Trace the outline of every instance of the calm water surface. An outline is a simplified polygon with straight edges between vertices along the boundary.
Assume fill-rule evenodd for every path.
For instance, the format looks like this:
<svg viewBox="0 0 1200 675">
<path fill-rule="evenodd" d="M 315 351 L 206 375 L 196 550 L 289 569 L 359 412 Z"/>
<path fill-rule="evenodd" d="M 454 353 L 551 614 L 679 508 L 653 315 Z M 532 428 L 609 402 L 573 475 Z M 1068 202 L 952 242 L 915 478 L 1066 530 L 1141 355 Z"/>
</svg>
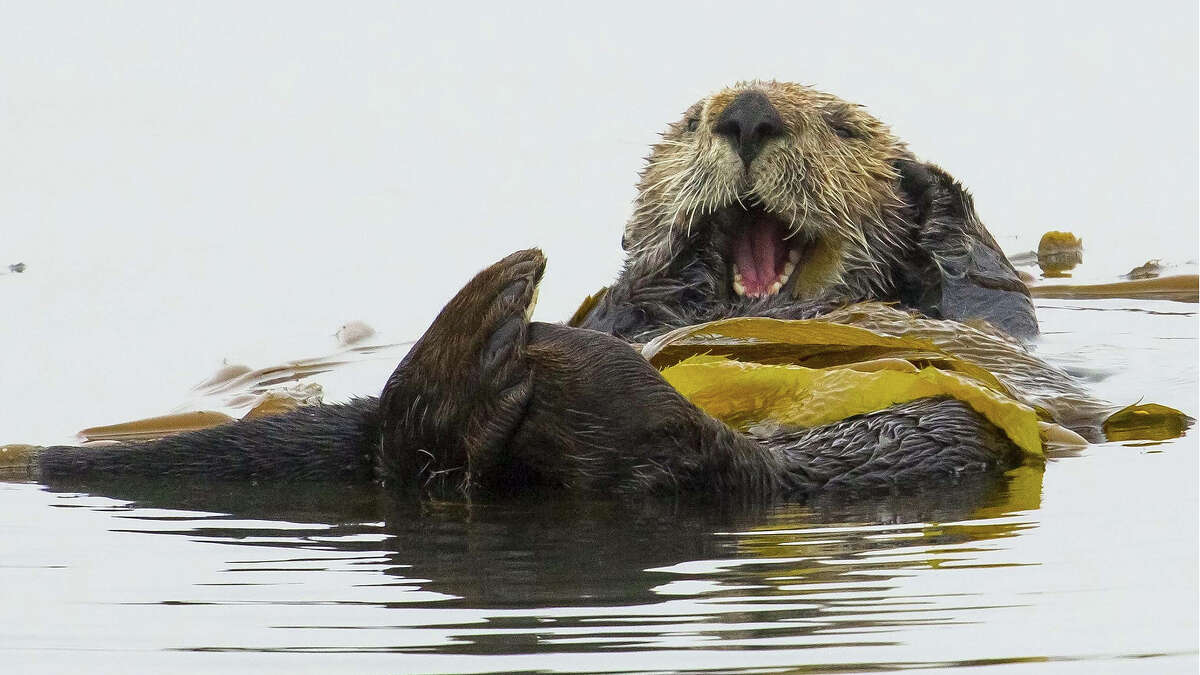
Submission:
<svg viewBox="0 0 1200 675">
<path fill-rule="evenodd" d="M 1102 445 L 991 481 L 919 496 L 761 507 L 570 501 L 414 505 L 393 503 L 376 490 L 338 486 L 293 487 L 136 484 L 0 484 L 0 650 L 7 672 L 353 671 L 374 672 L 741 670 L 848 672 L 911 668 L 1054 672 L 1194 672 L 1197 665 L 1197 443 L 1194 435 L 1172 442 Z M 1114 401 L 1154 400 L 1196 414 L 1197 319 L 1194 304 L 1112 300 L 1095 302 L 1041 301 L 1039 309 L 1046 333 L 1038 349 Z"/>
</svg>

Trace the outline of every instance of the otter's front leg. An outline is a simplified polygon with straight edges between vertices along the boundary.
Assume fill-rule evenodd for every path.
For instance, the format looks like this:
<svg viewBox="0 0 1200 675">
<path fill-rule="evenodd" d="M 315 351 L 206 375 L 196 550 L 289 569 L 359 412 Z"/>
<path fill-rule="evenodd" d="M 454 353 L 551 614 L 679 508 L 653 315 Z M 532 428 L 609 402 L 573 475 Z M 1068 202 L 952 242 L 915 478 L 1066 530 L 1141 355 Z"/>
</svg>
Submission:
<svg viewBox="0 0 1200 675">
<path fill-rule="evenodd" d="M 954 178 L 936 166 L 901 159 L 894 164 L 900 175 L 900 188 L 911 202 L 915 224 L 915 247 L 909 252 L 910 264 L 905 265 L 899 282 L 904 301 L 929 316 L 956 320 L 983 319 L 1009 334 L 1022 339 L 1034 338 L 1039 332 L 1035 310 L 1027 288 L 992 236 L 979 220 L 970 195 Z"/>
</svg>

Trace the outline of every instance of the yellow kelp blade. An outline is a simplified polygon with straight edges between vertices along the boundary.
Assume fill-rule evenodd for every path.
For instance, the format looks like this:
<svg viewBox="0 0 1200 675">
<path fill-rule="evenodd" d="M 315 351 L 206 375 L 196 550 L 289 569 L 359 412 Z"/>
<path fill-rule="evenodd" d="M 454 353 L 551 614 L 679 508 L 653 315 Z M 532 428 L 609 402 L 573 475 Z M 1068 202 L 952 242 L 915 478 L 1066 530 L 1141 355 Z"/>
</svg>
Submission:
<svg viewBox="0 0 1200 675">
<path fill-rule="evenodd" d="M 797 427 L 814 427 L 922 398 L 948 396 L 963 401 L 998 427 L 1020 448 L 1032 457 L 1043 457 L 1037 415 L 1032 408 L 964 376 L 930 367 L 914 372 L 884 368 L 866 372 L 849 368 L 816 369 L 798 366 L 744 363 L 717 356 L 693 356 L 662 371 L 664 378 L 692 402 L 709 414 L 742 431 L 766 421 Z"/>
<path fill-rule="evenodd" d="M 1200 277 L 1194 274 L 1142 279 L 1096 284 L 1049 284 L 1031 285 L 1029 288 L 1031 296 L 1040 298 L 1077 299 L 1098 299 L 1113 298 L 1166 300 L 1189 303 L 1197 303 L 1200 299 Z"/>
<path fill-rule="evenodd" d="M 728 356 L 739 361 L 763 364 L 802 365 L 811 368 L 825 368 L 890 358 L 906 360 L 920 367 L 933 366 L 939 369 L 964 374 L 995 390 L 1008 393 L 1008 389 L 986 369 L 961 358 L 920 337 L 887 335 L 856 326 L 817 320 L 784 320 L 755 317 L 745 317 L 715 321 L 674 330 L 646 344 L 641 354 L 660 370 L 696 354 Z"/>
<path fill-rule="evenodd" d="M 608 291 L 608 287 L 603 287 L 594 294 L 587 296 L 568 321 L 567 325 L 573 327 L 578 327 L 604 297 Z"/>
<path fill-rule="evenodd" d="M 11 444 L 7 445 L 0 445 L 0 481 L 23 481 L 30 480 L 32 476 L 30 469 L 30 464 L 40 446 L 24 444 Z"/>
<path fill-rule="evenodd" d="M 169 434 L 203 429 L 231 422 L 233 418 L 223 413 L 212 411 L 193 411 L 191 412 L 175 413 L 110 425 L 93 427 L 82 430 L 78 434 L 86 441 L 126 441 L 155 439 Z"/>
<path fill-rule="evenodd" d="M 1170 407 L 1152 403 L 1132 405 L 1118 411 L 1107 418 L 1103 425 L 1103 430 L 1109 441 L 1145 440 L 1156 441 L 1172 439 L 1180 437 L 1190 424 L 1190 419 L 1180 411 Z"/>
</svg>

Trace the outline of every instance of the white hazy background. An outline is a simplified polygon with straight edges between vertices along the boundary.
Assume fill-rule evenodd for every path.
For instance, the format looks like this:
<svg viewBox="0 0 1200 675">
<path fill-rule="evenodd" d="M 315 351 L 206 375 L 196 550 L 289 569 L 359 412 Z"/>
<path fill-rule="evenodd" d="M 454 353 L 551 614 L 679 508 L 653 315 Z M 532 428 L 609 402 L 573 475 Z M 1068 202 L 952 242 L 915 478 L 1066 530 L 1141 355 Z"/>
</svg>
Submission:
<svg viewBox="0 0 1200 675">
<path fill-rule="evenodd" d="M 0 276 L 0 443 L 60 441 L 82 426 L 166 412 L 226 357 L 256 365 L 333 350 L 332 333 L 346 320 L 363 319 L 394 340 L 413 339 L 472 273 L 514 249 L 540 245 L 551 260 L 536 317 L 558 321 L 618 271 L 620 234 L 646 148 L 693 100 L 738 79 L 773 78 L 804 82 L 867 106 L 925 159 L 939 163 L 970 187 L 984 220 L 1009 251 L 1032 247 L 1045 229 L 1072 229 L 1113 276 L 1151 258 L 1194 261 L 1197 248 L 1197 10 L 1195 1 L 1167 3 L 739 3 L 443 4 L 355 3 L 11 2 L 0 4 L 0 271 L 21 260 L 27 272 Z"/>
</svg>

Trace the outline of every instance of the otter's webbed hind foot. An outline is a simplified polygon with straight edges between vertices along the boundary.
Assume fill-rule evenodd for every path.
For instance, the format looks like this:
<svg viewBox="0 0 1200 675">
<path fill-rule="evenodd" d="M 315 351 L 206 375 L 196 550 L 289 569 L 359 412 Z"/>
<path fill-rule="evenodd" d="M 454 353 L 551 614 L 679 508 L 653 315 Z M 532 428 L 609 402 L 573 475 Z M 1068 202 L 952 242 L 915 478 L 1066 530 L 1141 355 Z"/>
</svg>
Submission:
<svg viewBox="0 0 1200 675">
<path fill-rule="evenodd" d="M 385 481 L 437 490 L 465 490 L 472 482 L 472 458 L 500 452 L 522 419 L 532 390 L 531 373 L 525 357 L 529 320 L 546 263 L 543 254 L 535 248 L 511 254 L 473 277 L 445 307 L 389 378 L 381 396 L 382 433 L 378 469 Z"/>
</svg>

